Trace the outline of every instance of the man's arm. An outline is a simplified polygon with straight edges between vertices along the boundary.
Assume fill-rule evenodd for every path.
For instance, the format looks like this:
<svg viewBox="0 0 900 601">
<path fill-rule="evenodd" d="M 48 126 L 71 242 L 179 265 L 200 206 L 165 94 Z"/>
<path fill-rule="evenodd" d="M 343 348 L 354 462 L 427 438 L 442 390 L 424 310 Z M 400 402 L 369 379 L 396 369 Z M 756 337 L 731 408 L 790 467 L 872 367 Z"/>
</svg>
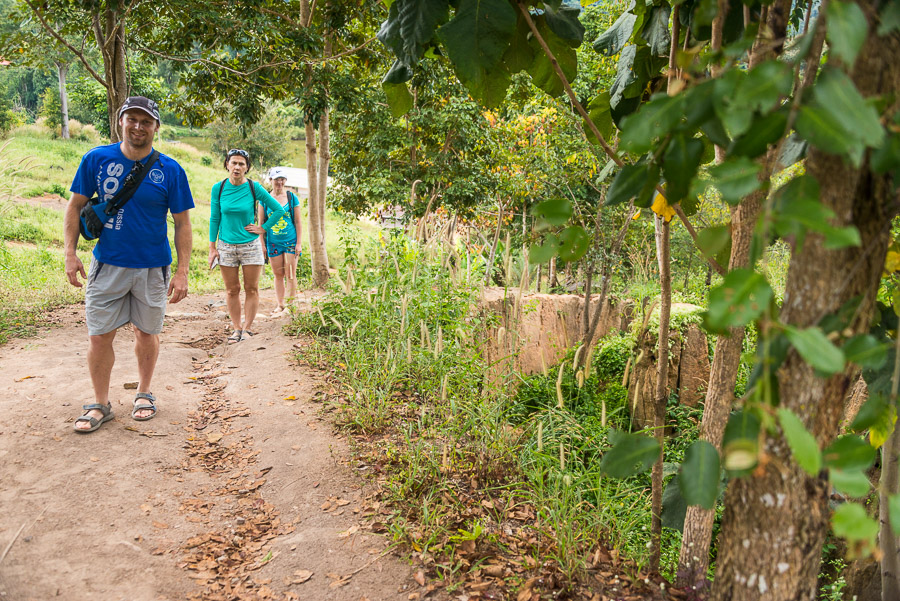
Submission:
<svg viewBox="0 0 900 601">
<path fill-rule="evenodd" d="M 171 303 L 176 303 L 186 297 L 188 292 L 188 279 L 189 265 L 192 248 L 192 230 L 189 215 L 189 209 L 182 212 L 173 214 L 174 224 L 174 236 L 177 259 L 177 269 L 170 282 L 168 293 Z"/>
<path fill-rule="evenodd" d="M 84 195 L 73 192 L 67 205 L 64 217 L 64 238 L 65 270 L 67 278 L 73 286 L 82 287 L 82 283 L 77 277 L 79 273 L 83 280 L 87 278 L 83 264 L 76 254 L 76 249 L 80 231 L 79 223 L 81 210 L 87 203 L 89 199 Z"/>
</svg>

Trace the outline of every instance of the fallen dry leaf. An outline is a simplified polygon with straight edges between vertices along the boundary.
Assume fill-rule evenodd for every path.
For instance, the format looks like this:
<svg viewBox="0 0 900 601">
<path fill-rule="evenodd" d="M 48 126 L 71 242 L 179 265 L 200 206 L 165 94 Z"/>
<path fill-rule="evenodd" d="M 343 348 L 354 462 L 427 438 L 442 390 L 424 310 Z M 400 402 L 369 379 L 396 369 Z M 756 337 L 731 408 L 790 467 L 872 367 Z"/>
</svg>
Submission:
<svg viewBox="0 0 900 601">
<path fill-rule="evenodd" d="M 353 526 L 347 530 L 339 533 L 339 538 L 346 538 L 352 535 L 358 531 L 359 529 L 359 525 L 355 525 Z"/>
<path fill-rule="evenodd" d="M 223 435 L 220 431 L 206 434 L 207 441 L 214 444 L 218 442 L 222 439 Z"/>
<path fill-rule="evenodd" d="M 313 572 L 308 570 L 299 570 L 295 571 L 293 577 L 291 581 L 292 584 L 302 584 L 308 581 L 313 576 Z"/>
<path fill-rule="evenodd" d="M 414 576 L 414 581 L 421 586 L 425 586 L 425 575 L 423 571 L 419 569 Z"/>
<path fill-rule="evenodd" d="M 15 382 L 21 382 L 25 380 L 34 378 L 37 377 L 33 375 L 30 375 L 15 379 Z"/>
<path fill-rule="evenodd" d="M 156 521 L 152 522 L 153 527 L 160 529 L 168 529 L 169 525 L 165 523 Z"/>
<path fill-rule="evenodd" d="M 147 504 L 140 504 L 140 509 L 145 512 L 148 513 L 152 511 L 152 506 L 151 506 Z"/>
</svg>

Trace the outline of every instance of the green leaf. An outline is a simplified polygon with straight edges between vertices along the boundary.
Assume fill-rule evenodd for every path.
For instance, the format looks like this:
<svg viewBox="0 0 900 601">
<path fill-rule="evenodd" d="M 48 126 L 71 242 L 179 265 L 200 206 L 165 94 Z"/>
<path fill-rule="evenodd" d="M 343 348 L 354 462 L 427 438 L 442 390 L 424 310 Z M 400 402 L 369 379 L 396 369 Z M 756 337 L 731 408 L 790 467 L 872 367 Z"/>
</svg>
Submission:
<svg viewBox="0 0 900 601">
<path fill-rule="evenodd" d="M 868 27 L 865 15 L 860 7 L 854 3 L 832 0 L 827 7 L 827 18 L 826 37 L 831 52 L 845 63 L 848 67 L 852 67 L 859 52 L 866 38 Z"/>
<path fill-rule="evenodd" d="M 620 15 L 613 25 L 598 37 L 593 46 L 596 51 L 607 56 L 612 56 L 621 52 L 632 35 L 637 16 L 629 10 Z"/>
<path fill-rule="evenodd" d="M 531 210 L 532 214 L 548 224 L 553 226 L 557 226 L 565 224 L 573 214 L 573 210 L 571 202 L 564 198 L 557 198 L 544 201 L 534 206 Z"/>
<path fill-rule="evenodd" d="M 784 325 L 785 333 L 788 339 L 804 360 L 818 371 L 829 375 L 837 373 L 843 370 L 845 362 L 843 352 L 830 341 L 819 327 L 810 327 L 802 330 L 786 325 Z"/>
<path fill-rule="evenodd" d="M 759 434 L 761 426 L 760 420 L 754 412 L 742 409 L 731 414 L 727 423 L 723 438 L 723 452 L 725 469 L 732 473 L 744 473 L 756 466 L 758 462 L 759 448 Z"/>
<path fill-rule="evenodd" d="M 627 478 L 645 471 L 650 468 L 657 459 L 660 451 L 659 445 L 655 438 L 643 435 L 613 431 L 610 436 L 614 446 L 604 454 L 600 463 L 600 469 L 609 476 L 616 478 Z"/>
<path fill-rule="evenodd" d="M 625 118 L 622 123 L 622 133 L 620 139 L 620 148 L 638 154 L 642 154 L 650 150 L 654 139 L 664 136 L 678 123 L 684 112 L 684 96 L 670 97 L 662 94 L 645 105 L 636 113 Z"/>
<path fill-rule="evenodd" d="M 716 187 L 721 194 L 723 199 L 730 204 L 735 205 L 741 201 L 744 197 L 757 190 L 762 185 L 757 176 L 761 167 L 749 158 L 743 157 L 737 157 L 726 161 L 709 169 Z"/>
<path fill-rule="evenodd" d="M 438 36 L 443 42 L 457 75 L 475 100 L 488 108 L 497 106 L 505 97 L 510 78 L 502 62 L 506 50 L 516 31 L 517 11 L 505 0 L 461 0 L 453 19 L 438 30 Z"/>
<path fill-rule="evenodd" d="M 847 156 L 856 166 L 860 163 L 865 146 L 851 134 L 845 130 L 841 122 L 825 110 L 815 106 L 801 106 L 795 125 L 796 132 L 811 144 L 829 153 Z"/>
<path fill-rule="evenodd" d="M 858 435 L 850 434 L 838 438 L 823 451 L 823 458 L 826 466 L 844 470 L 867 470 L 875 460 L 875 449 Z"/>
<path fill-rule="evenodd" d="M 621 168 L 614 179 L 607 192 L 605 206 L 612 206 L 627 202 L 636 197 L 640 192 L 647 178 L 648 165 L 642 164 L 636 164 L 634 165 L 626 165 Z"/>
<path fill-rule="evenodd" d="M 536 86 L 550 95 L 556 97 L 563 93 L 564 89 L 563 83 L 553 67 L 548 56 L 541 48 L 536 38 L 532 38 L 530 42 L 534 56 L 534 60 L 527 70 Z M 577 73 L 577 59 L 576 50 L 553 33 L 547 26 L 543 20 L 537 19 L 537 26 L 541 34 L 557 61 L 564 74 L 569 81 L 573 81 Z"/>
<path fill-rule="evenodd" d="M 885 133 L 879 119 L 879 115 L 874 105 L 862 96 L 851 79 L 837 68 L 825 68 L 815 84 L 814 93 L 816 104 L 824 110 L 835 120 L 841 124 L 843 129 L 866 146 L 875 147 L 882 145 Z"/>
<path fill-rule="evenodd" d="M 677 134 L 671 139 L 664 155 L 663 170 L 667 183 L 666 190 L 668 201 L 672 204 L 679 202 L 687 196 L 691 181 L 698 169 L 704 149 L 704 145 L 702 141 L 684 134 Z"/>
<path fill-rule="evenodd" d="M 822 463 L 821 454 L 815 439 L 812 434 L 808 432 L 802 422 L 791 410 L 781 408 L 777 411 L 779 422 L 795 459 L 800 467 L 811 476 L 816 476 L 821 469 Z"/>
<path fill-rule="evenodd" d="M 835 218 L 835 213 L 819 202 L 820 190 L 818 182 L 814 177 L 805 174 L 795 178 L 780 188 L 774 195 L 775 207 L 775 230 L 781 237 L 794 236 L 798 252 L 802 247 L 806 234 L 811 231 L 823 234 L 825 248 L 834 249 L 860 245 L 859 231 L 854 226 L 838 227 L 832 226 L 830 222 Z"/>
<path fill-rule="evenodd" d="M 412 69 L 423 56 L 425 48 L 433 39 L 436 27 L 447 19 L 449 11 L 449 0 L 395 0 L 390 7 L 388 17 L 382 24 L 376 37 L 392 51 L 398 59 L 385 78 L 384 83 L 399 84 L 409 80 L 412 76 Z"/>
<path fill-rule="evenodd" d="M 529 262 L 533 264 L 547 263 L 556 255 L 559 247 L 559 241 L 555 234 L 549 234 L 545 236 L 544 241 L 540 244 L 532 244 L 529 248 Z"/>
<path fill-rule="evenodd" d="M 843 345 L 842 349 L 847 361 L 852 362 L 862 367 L 873 369 L 878 369 L 884 365 L 887 358 L 888 344 L 879 342 L 874 336 L 867 334 L 861 334 L 851 338 Z"/>
<path fill-rule="evenodd" d="M 502 59 L 510 73 L 517 73 L 527 69 L 531 66 L 534 61 L 536 54 L 530 42 L 530 28 L 527 22 L 520 13 L 517 17 L 517 24 L 515 33 L 512 37 Z"/>
<path fill-rule="evenodd" d="M 602 136 L 607 140 L 611 138 L 613 130 L 613 125 L 610 107 L 610 97 L 608 92 L 603 92 L 591 100 L 586 109 L 590 118 L 599 131 Z M 586 136 L 591 143 L 599 145 L 599 141 L 594 134 L 590 127 L 585 123 L 584 129 Z"/>
<path fill-rule="evenodd" d="M 900 494 L 894 494 L 888 496 L 888 505 L 889 517 L 892 530 L 895 536 L 900 536 Z"/>
<path fill-rule="evenodd" d="M 776 60 L 770 60 L 759 64 L 747 73 L 738 86 L 736 94 L 732 99 L 732 103 L 738 107 L 762 113 L 766 113 L 778 103 L 781 98 L 790 94 L 793 83 L 793 77 L 790 65 Z"/>
<path fill-rule="evenodd" d="M 886 36 L 893 31 L 900 30 L 900 4 L 893 2 L 882 5 L 880 17 L 880 23 L 878 29 L 878 36 Z"/>
<path fill-rule="evenodd" d="M 662 526 L 683 532 L 684 523 L 687 507 L 687 503 L 681 493 L 678 476 L 676 475 L 667 482 L 664 490 L 662 500 L 662 509 L 661 516 Z"/>
<path fill-rule="evenodd" d="M 866 496 L 871 489 L 871 485 L 866 475 L 862 471 L 856 470 L 846 471 L 833 468 L 829 470 L 831 484 L 840 492 L 854 498 L 861 498 Z"/>
<path fill-rule="evenodd" d="M 733 269 L 727 274 L 721 283 L 710 291 L 708 311 L 704 314 L 704 322 L 707 329 L 714 332 L 726 332 L 728 328 L 744 326 L 762 315 L 773 297 L 773 292 L 764 276 L 750 269 Z"/>
<path fill-rule="evenodd" d="M 399 118 L 410 110 L 413 106 L 413 98 L 409 91 L 406 82 L 398 84 L 382 83 L 382 87 L 386 95 L 389 107 L 394 118 Z"/>
<path fill-rule="evenodd" d="M 720 461 L 718 452 L 712 444 L 704 440 L 697 440 L 686 450 L 679 477 L 679 483 L 683 497 L 689 505 L 699 505 L 705 509 L 713 509 L 718 493 L 718 486 L 720 470 Z"/>
<path fill-rule="evenodd" d="M 585 32 L 585 28 L 579 20 L 579 16 L 581 11 L 580 7 L 567 4 L 562 4 L 556 8 L 550 6 L 545 3 L 544 12 L 544 17 L 548 26 L 553 32 L 557 36 L 561 39 L 566 41 L 571 47 L 576 48 L 582 43 Z"/>
<path fill-rule="evenodd" d="M 887 397 L 880 394 L 870 394 L 868 398 L 859 410 L 850 427 L 854 432 L 862 432 L 874 426 L 880 422 L 888 422 L 891 420 L 892 408 L 891 404 Z"/>
<path fill-rule="evenodd" d="M 714 257 L 723 249 L 727 246 L 731 239 L 731 230 L 730 225 L 723 225 L 706 228 L 698 232 L 697 239 L 698 246 L 702 253 L 707 257 Z"/>
<path fill-rule="evenodd" d="M 855 502 L 849 502 L 841 505 L 837 508 L 832 516 L 831 523 L 834 534 L 851 542 L 864 541 L 874 546 L 879 527 L 877 522 L 868 516 L 863 506 Z"/>
<path fill-rule="evenodd" d="M 641 38 L 647 41 L 651 53 L 655 56 L 668 56 L 670 48 L 671 37 L 669 31 L 669 23 L 671 12 L 671 8 L 668 3 L 658 5 L 653 5 L 645 21 L 645 24 L 641 33 Z"/>
<path fill-rule="evenodd" d="M 730 156 L 743 156 L 751 158 L 759 157 L 766 152 L 769 146 L 775 144 L 785 133 L 787 122 L 787 115 L 781 111 L 776 111 L 756 121 L 751 127 L 749 131 L 733 142 L 728 152 Z"/>
<path fill-rule="evenodd" d="M 736 101 L 742 83 L 746 76 L 743 71 L 736 69 L 727 70 L 722 76 L 715 79 L 712 93 L 714 110 L 725 129 L 732 138 L 740 136 L 748 130 L 752 122 L 753 112 L 743 105 Z"/>
<path fill-rule="evenodd" d="M 590 237 L 581 226 L 576 225 L 567 227 L 559 235 L 559 257 L 567 262 L 571 262 L 576 261 L 582 257 L 588 249 L 590 245 Z"/>
</svg>

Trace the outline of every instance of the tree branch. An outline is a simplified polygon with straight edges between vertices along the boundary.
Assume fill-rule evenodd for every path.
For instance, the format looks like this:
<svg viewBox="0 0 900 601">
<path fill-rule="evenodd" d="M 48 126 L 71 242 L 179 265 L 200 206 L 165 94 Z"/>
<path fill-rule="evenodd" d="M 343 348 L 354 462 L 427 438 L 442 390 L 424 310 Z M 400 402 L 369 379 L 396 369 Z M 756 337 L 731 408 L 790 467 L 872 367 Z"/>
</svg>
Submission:
<svg viewBox="0 0 900 601">
<path fill-rule="evenodd" d="M 35 5 L 32 0 L 24 0 L 27 5 L 38 19 L 42 26 L 51 36 L 55 38 L 73 53 L 82 63 L 88 71 L 104 88 L 108 88 L 109 86 L 105 79 L 98 74 L 87 61 L 83 54 L 65 39 L 49 25 L 44 17 Z"/>
<path fill-rule="evenodd" d="M 553 68 L 563 85 L 565 91 L 576 110 L 582 117 L 598 140 L 604 151 L 620 168 L 626 165 L 614 149 L 607 142 L 582 105 L 578 100 L 568 80 L 559 65 L 557 60 L 533 21 L 528 8 L 522 1 L 518 0 L 517 4 L 530 29 L 549 60 Z M 696 232 L 687 220 L 685 215 L 678 205 L 672 205 L 679 217 L 685 225 L 695 244 L 697 244 Z M 704 257 L 715 271 L 721 275 L 725 274 L 726 270 L 711 257 Z M 665 196 L 664 190 L 657 184 L 656 189 L 661 195 Z"/>
</svg>

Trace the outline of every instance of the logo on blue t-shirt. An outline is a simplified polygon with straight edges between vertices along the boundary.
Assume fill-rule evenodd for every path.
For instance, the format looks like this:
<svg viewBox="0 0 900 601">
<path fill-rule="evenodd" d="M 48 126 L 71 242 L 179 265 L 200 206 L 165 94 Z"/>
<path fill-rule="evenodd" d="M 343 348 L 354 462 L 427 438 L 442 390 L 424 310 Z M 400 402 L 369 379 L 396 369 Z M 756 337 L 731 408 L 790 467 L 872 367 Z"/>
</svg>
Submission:
<svg viewBox="0 0 900 601">
<path fill-rule="evenodd" d="M 164 176 L 163 172 L 159 169 L 154 168 L 149 172 L 148 176 L 151 181 L 157 184 L 161 184 L 164 180 Z"/>
</svg>

